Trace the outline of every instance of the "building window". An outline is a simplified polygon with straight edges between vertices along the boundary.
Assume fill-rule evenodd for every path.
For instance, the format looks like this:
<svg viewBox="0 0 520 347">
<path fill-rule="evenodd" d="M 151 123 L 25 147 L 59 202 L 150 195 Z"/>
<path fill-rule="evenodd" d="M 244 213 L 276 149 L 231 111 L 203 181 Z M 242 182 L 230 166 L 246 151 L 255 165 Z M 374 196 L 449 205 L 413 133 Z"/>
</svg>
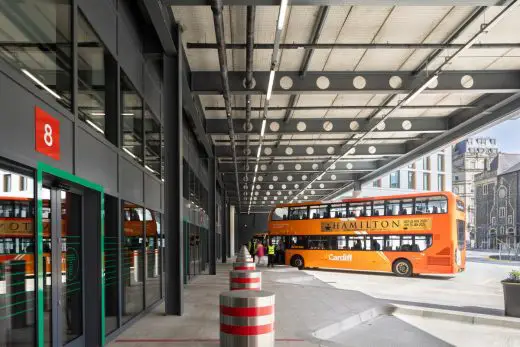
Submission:
<svg viewBox="0 0 520 347">
<path fill-rule="evenodd" d="M 381 188 L 381 179 L 376 179 L 378 180 L 373 181 L 373 187 Z"/>
<path fill-rule="evenodd" d="M 454 181 L 458 181 L 459 180 L 459 176 L 457 175 L 454 176 Z"/>
<path fill-rule="evenodd" d="M 22 192 L 27 190 L 27 178 L 23 176 L 20 176 L 19 179 L 19 191 L 21 191 Z"/>
<path fill-rule="evenodd" d="M 399 180 L 399 171 L 396 171 L 390 174 L 390 188 L 398 188 L 400 187 Z"/>
<path fill-rule="evenodd" d="M 445 182 L 444 175 L 442 174 L 438 174 L 438 178 L 437 187 L 438 191 L 444 191 L 445 189 Z"/>
<path fill-rule="evenodd" d="M 500 207 L 499 210 L 499 217 L 501 218 L 506 216 L 506 212 L 505 207 Z"/>
<path fill-rule="evenodd" d="M 415 172 L 411 171 L 409 171 L 408 174 L 408 188 L 411 189 L 416 189 L 415 186 Z"/>
<path fill-rule="evenodd" d="M 425 157 L 423 160 L 423 170 L 430 170 L 431 167 L 430 162 L 430 157 Z"/>
<path fill-rule="evenodd" d="M 437 167 L 438 171 L 445 171 L 445 166 L 444 155 L 440 154 L 438 154 L 437 161 Z"/>
<path fill-rule="evenodd" d="M 500 226 L 499 232 L 501 235 L 505 234 L 505 227 L 504 226 Z"/>
<path fill-rule="evenodd" d="M 491 219 L 491 223 L 492 225 L 496 224 L 496 217 L 492 217 Z"/>
<path fill-rule="evenodd" d="M 25 1 L 5 1 L 0 1 L 1 24 L 0 39 L 2 46 L 0 57 L 19 71 L 46 94 L 51 96 L 58 102 L 67 108 L 71 107 L 71 68 L 72 64 L 71 37 L 71 0 Z"/>
<path fill-rule="evenodd" d="M 428 173 L 423 173 L 423 190 L 430 190 L 430 174 Z"/>
<path fill-rule="evenodd" d="M 98 132 L 102 134 L 113 143 L 117 143 L 117 116 L 116 112 L 117 98 L 117 83 L 116 79 L 117 73 L 115 61 L 87 21 L 83 14 L 79 11 L 78 18 L 77 40 L 78 44 L 78 112 L 79 118 L 84 121 Z"/>
<path fill-rule="evenodd" d="M 142 163 L 143 157 L 143 115 L 142 108 L 143 106 L 141 97 L 137 92 L 127 76 L 121 70 L 121 130 L 123 150 L 135 160 Z"/>
<path fill-rule="evenodd" d="M 513 224 L 513 217 L 512 215 L 508 215 L 507 222 L 507 224 Z"/>
<path fill-rule="evenodd" d="M 146 169 L 161 179 L 161 128 L 160 124 L 147 106 L 145 107 L 144 120 L 144 124 L 145 140 L 146 144 L 145 149 L 145 165 Z"/>
<path fill-rule="evenodd" d="M 11 174 L 5 174 L 3 178 L 3 191 L 6 192 L 11 192 L 12 187 L 11 186 L 12 178 Z"/>
<path fill-rule="evenodd" d="M 488 186 L 489 185 L 485 184 L 483 186 L 483 195 L 487 195 L 488 193 Z"/>
</svg>

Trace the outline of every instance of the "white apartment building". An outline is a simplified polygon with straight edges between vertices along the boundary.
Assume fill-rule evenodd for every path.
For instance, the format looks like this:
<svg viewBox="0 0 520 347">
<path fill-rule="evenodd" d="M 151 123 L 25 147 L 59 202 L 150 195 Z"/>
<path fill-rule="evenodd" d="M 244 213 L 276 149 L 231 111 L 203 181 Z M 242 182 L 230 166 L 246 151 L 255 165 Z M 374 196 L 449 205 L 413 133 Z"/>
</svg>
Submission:
<svg viewBox="0 0 520 347">
<path fill-rule="evenodd" d="M 444 149 L 419 159 L 379 179 L 373 181 L 362 186 L 360 197 L 386 195 L 426 191 L 452 191 L 452 156 L 451 149 Z"/>
</svg>

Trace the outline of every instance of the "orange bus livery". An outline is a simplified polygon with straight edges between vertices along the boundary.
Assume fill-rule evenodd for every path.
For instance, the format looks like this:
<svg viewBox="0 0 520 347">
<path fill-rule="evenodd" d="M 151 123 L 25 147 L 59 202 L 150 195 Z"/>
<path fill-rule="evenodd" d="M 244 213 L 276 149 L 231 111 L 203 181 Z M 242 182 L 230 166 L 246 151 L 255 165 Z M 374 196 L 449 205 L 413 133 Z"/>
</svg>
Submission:
<svg viewBox="0 0 520 347">
<path fill-rule="evenodd" d="M 299 268 L 328 268 L 386 272 L 393 272 L 399 276 L 433 273 L 442 274 L 453 274 L 464 270 L 466 254 L 465 243 L 465 218 L 464 203 L 451 192 L 427 192 L 423 193 L 361 198 L 352 198 L 334 202 L 311 202 L 277 205 L 269 215 L 269 237 L 277 242 L 281 239 L 285 249 L 285 263 Z"/>
</svg>

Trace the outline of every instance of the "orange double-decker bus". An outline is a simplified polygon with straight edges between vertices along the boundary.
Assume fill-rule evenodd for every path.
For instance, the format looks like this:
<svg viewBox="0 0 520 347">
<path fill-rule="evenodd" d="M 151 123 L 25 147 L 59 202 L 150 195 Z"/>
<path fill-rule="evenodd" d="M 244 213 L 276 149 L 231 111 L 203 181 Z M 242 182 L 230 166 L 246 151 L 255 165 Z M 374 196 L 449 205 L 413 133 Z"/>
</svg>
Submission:
<svg viewBox="0 0 520 347">
<path fill-rule="evenodd" d="M 269 215 L 269 236 L 277 242 L 281 239 L 285 249 L 284 263 L 300 268 L 324 268 L 387 272 L 393 272 L 399 276 L 411 276 L 415 274 L 455 274 L 465 269 L 465 210 L 463 202 L 451 192 L 426 192 L 422 193 L 364 198 L 355 198 L 334 202 L 311 202 L 277 205 Z"/>
</svg>

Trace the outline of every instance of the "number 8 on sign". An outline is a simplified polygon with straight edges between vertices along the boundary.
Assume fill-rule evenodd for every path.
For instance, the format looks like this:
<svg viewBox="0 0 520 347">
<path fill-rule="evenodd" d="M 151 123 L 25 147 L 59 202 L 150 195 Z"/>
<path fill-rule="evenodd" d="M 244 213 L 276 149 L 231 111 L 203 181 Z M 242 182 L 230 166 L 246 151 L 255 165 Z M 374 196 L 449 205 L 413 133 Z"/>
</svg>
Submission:
<svg viewBox="0 0 520 347">
<path fill-rule="evenodd" d="M 51 147 L 53 143 L 52 134 L 52 129 L 51 125 L 47 124 L 45 124 L 44 127 L 44 133 L 45 131 L 44 138 L 45 144 L 50 147 Z"/>
<path fill-rule="evenodd" d="M 35 107 L 35 147 L 36 151 L 52 158 L 56 160 L 60 160 L 60 121 L 38 107 Z"/>
</svg>

